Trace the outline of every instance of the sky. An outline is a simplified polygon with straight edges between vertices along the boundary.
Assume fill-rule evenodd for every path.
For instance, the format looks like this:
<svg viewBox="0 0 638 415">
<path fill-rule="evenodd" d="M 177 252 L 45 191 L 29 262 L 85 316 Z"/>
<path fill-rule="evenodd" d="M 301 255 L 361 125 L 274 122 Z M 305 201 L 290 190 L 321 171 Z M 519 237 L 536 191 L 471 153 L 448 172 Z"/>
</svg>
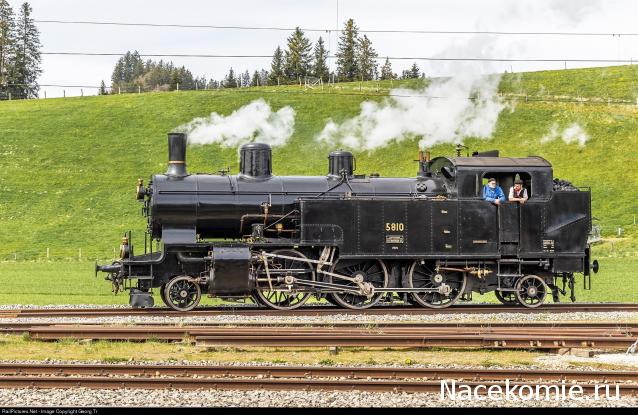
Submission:
<svg viewBox="0 0 638 415">
<path fill-rule="evenodd" d="M 638 13 L 638 2 L 627 0 L 421 0 L 315 0 L 311 1 L 287 0 L 197 1 L 193 0 L 168 1 L 114 0 L 105 1 L 85 0 L 30 0 L 34 19 L 201 25 L 242 26 L 325 29 L 320 32 L 305 32 L 313 44 L 321 35 L 332 53 L 336 51 L 337 27 L 341 28 L 346 19 L 353 18 L 361 30 L 412 30 L 554 32 L 638 33 L 635 17 Z M 271 55 L 278 45 L 285 47 L 288 31 L 211 29 L 207 28 L 158 28 L 38 23 L 43 52 L 98 52 L 121 53 L 131 50 L 147 53 Z M 373 46 L 381 57 L 485 57 L 519 59 L 638 59 L 638 36 L 586 36 L 510 35 L 369 33 Z M 40 84 L 98 86 L 103 79 L 108 86 L 117 57 L 43 55 Z M 485 73 L 514 72 L 606 65 L 601 63 L 553 62 L 549 63 L 529 62 L 500 63 L 472 62 L 415 61 L 428 77 L 452 75 L 461 69 Z M 232 66 L 236 72 L 270 67 L 270 58 L 168 58 L 178 65 L 184 65 L 197 75 L 221 80 Z M 40 95 L 49 97 L 96 94 L 97 90 L 89 88 L 59 88 L 42 86 Z M 392 69 L 398 73 L 412 65 L 412 60 L 394 60 Z M 17 13 L 21 0 L 8 0 Z"/>
</svg>

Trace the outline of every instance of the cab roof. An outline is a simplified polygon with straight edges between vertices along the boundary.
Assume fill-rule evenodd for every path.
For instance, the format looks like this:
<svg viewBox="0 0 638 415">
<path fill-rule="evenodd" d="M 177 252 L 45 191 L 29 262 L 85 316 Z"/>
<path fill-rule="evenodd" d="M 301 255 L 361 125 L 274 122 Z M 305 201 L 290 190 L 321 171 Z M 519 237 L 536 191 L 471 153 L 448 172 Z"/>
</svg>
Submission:
<svg viewBox="0 0 638 415">
<path fill-rule="evenodd" d="M 537 156 L 523 157 L 519 158 L 507 157 L 479 157 L 475 156 L 473 157 L 456 157 L 448 159 L 456 166 L 459 167 L 551 167 L 551 164 L 544 158 Z"/>
</svg>

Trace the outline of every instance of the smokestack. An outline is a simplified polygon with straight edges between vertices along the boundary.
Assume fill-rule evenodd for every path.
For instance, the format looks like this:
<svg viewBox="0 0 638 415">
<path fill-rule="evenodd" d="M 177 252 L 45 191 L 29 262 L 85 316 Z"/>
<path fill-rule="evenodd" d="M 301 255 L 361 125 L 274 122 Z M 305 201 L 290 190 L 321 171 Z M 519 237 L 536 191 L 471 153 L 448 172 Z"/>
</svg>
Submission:
<svg viewBox="0 0 638 415">
<path fill-rule="evenodd" d="M 168 133 L 168 166 L 166 174 L 167 176 L 178 177 L 184 177 L 188 175 L 186 169 L 186 163 L 185 159 L 186 155 L 186 134 L 182 133 Z"/>
<path fill-rule="evenodd" d="M 329 170 L 328 177 L 335 178 L 340 178 L 343 172 L 346 176 L 350 177 L 353 175 L 354 167 L 354 157 L 352 153 L 348 151 L 338 150 L 329 153 Z"/>
</svg>

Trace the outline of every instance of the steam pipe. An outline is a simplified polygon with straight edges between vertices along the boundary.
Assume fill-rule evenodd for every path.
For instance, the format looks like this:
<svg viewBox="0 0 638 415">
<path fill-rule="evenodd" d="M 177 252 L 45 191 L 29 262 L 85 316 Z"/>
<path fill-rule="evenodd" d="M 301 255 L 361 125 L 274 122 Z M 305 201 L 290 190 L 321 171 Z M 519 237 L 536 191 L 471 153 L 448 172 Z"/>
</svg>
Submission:
<svg viewBox="0 0 638 415">
<path fill-rule="evenodd" d="M 202 263 L 206 261 L 207 260 L 212 260 L 213 258 L 212 256 L 198 257 L 190 257 L 186 256 L 183 252 L 177 252 L 177 257 L 180 262 L 187 263 Z"/>
</svg>

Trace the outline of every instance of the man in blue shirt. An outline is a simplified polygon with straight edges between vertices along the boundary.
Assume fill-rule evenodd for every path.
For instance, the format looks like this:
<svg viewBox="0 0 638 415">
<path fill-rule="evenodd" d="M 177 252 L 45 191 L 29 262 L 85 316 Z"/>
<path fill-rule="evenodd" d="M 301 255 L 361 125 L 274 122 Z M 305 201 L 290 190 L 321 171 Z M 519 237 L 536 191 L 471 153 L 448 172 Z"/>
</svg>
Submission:
<svg viewBox="0 0 638 415">
<path fill-rule="evenodd" d="M 505 203 L 506 199 L 504 193 L 500 187 L 496 183 L 496 178 L 490 178 L 487 185 L 484 186 L 483 193 L 484 200 L 485 200 L 499 206 L 500 203 Z"/>
</svg>

